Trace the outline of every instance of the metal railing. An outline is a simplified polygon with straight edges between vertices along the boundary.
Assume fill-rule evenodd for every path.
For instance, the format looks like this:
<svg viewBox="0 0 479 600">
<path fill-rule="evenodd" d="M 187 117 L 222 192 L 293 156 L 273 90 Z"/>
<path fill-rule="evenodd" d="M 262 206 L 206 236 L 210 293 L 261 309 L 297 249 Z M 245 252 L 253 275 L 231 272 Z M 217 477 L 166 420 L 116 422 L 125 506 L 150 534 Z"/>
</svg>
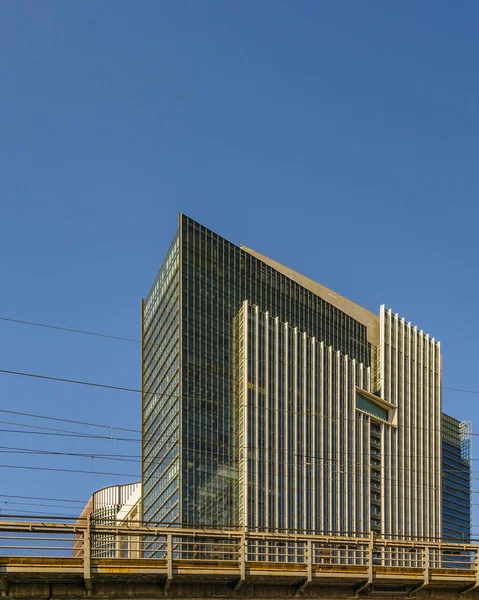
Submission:
<svg viewBox="0 0 479 600">
<path fill-rule="evenodd" d="M 209 572 L 230 574 L 237 588 L 250 577 L 261 571 L 262 577 L 281 573 L 281 577 L 293 574 L 302 578 L 301 589 L 320 577 L 355 578 L 361 582 L 356 589 L 360 591 L 373 583 L 395 575 L 397 580 L 416 582 L 417 587 L 429 586 L 433 579 L 455 582 L 466 591 L 479 586 L 479 544 L 463 544 L 385 539 L 371 533 L 369 537 L 348 537 L 259 532 L 242 530 L 208 530 L 162 527 L 93 525 L 90 521 L 78 523 L 0 521 L 0 559 L 4 565 L 15 564 L 15 557 L 24 557 L 19 564 L 30 573 L 39 568 L 54 570 L 59 564 L 64 571 L 80 572 L 87 587 L 92 578 L 100 573 L 102 564 L 108 564 L 108 572 L 117 567 L 117 573 L 131 571 L 132 565 L 140 566 L 144 574 L 148 569 L 164 576 L 166 588 L 182 568 L 201 573 L 202 569 Z"/>
</svg>

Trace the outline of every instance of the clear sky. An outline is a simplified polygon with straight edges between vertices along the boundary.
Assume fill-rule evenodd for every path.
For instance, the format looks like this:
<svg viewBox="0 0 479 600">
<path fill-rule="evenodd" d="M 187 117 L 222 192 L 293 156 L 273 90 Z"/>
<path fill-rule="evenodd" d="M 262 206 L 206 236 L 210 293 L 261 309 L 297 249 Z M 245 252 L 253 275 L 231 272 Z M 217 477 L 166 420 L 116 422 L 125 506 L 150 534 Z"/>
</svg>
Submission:
<svg viewBox="0 0 479 600">
<path fill-rule="evenodd" d="M 424 0 L 397 3 L 380 1 L 168 1 L 116 2 L 15 0 L 0 5 L 0 278 L 0 315 L 135 338 L 140 336 L 140 298 L 146 295 L 176 228 L 180 210 L 236 243 L 243 243 L 294 268 L 377 312 L 382 302 L 443 342 L 445 386 L 479 390 L 477 310 L 479 83 L 477 74 L 479 3 L 467 0 L 459 3 Z M 140 345 L 0 322 L 0 368 L 95 381 L 135 388 L 140 384 Z M 140 397 L 135 394 L 0 375 L 0 408 L 136 429 L 140 424 Z M 135 478 L 9 469 L 0 465 L 1 494 L 85 499 L 97 488 Z M 2 432 L 0 445 L 84 453 L 139 454 L 139 443 Z M 59 456 L 28 456 L 5 453 L 0 447 L 0 463 L 139 474 L 139 463 Z M 444 409 L 479 426 L 478 395 L 444 391 Z M 0 413 L 0 420 L 77 430 L 77 426 Z M 8 504 L 0 497 L 1 512 L 52 511 L 41 507 Z M 1 429 L 20 429 L 16 425 L 0 424 Z M 81 429 L 102 435 L 105 430 Z"/>
</svg>

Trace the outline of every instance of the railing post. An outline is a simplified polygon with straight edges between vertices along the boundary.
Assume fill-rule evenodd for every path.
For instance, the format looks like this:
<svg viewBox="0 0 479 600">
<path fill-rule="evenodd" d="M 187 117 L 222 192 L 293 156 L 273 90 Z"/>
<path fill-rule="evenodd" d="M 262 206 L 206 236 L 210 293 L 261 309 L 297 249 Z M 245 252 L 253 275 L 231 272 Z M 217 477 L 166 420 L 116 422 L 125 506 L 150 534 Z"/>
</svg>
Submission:
<svg viewBox="0 0 479 600">
<path fill-rule="evenodd" d="M 373 529 L 370 533 L 370 538 L 368 548 L 368 578 L 369 584 L 372 584 L 373 580 L 374 572 L 373 564 L 374 548 L 374 533 Z"/>
<path fill-rule="evenodd" d="M 173 576 L 173 546 L 172 533 L 167 533 L 166 536 L 166 558 L 167 574 L 166 581 L 164 587 L 165 592 L 170 589 L 171 583 Z"/>
<path fill-rule="evenodd" d="M 424 549 L 423 558 L 424 581 L 424 584 L 426 587 L 429 583 L 430 560 L 430 550 L 429 546 L 426 545 Z"/>
<path fill-rule="evenodd" d="M 475 576 L 475 582 L 471 585 L 466 586 L 466 587 L 458 593 L 461 595 L 467 593 L 479 587 L 479 550 L 475 548 L 474 553 L 474 560 L 473 564 Z"/>
<path fill-rule="evenodd" d="M 312 580 L 313 576 L 313 544 L 311 539 L 308 539 L 307 542 L 307 580 L 309 584 Z"/>
<path fill-rule="evenodd" d="M 86 527 L 83 533 L 83 566 L 84 582 L 87 596 L 91 595 L 92 586 L 91 575 L 91 515 L 88 515 L 86 522 Z"/>
<path fill-rule="evenodd" d="M 357 585 L 354 589 L 354 595 L 356 599 L 360 592 L 367 589 L 373 584 L 374 572 L 373 564 L 374 548 L 374 532 L 375 531 L 371 530 L 368 544 L 367 557 L 367 579 L 361 583 Z"/>
<path fill-rule="evenodd" d="M 235 591 L 240 589 L 245 582 L 246 578 L 246 548 L 247 544 L 246 539 L 246 531 L 244 526 L 243 528 L 243 532 L 239 543 L 240 547 L 239 559 L 240 573 L 240 577 L 235 583 L 233 587 Z"/>
<path fill-rule="evenodd" d="M 409 591 L 410 596 L 425 587 L 429 585 L 430 556 L 430 548 L 426 545 L 423 550 L 422 556 L 423 576 L 423 582 L 417 585 L 412 587 Z"/>
<path fill-rule="evenodd" d="M 305 554 L 306 570 L 306 578 L 298 586 L 295 591 L 295 596 L 298 596 L 302 594 L 305 588 L 311 584 L 313 576 L 313 551 L 312 540 L 308 539 L 306 542 L 306 550 Z"/>
</svg>

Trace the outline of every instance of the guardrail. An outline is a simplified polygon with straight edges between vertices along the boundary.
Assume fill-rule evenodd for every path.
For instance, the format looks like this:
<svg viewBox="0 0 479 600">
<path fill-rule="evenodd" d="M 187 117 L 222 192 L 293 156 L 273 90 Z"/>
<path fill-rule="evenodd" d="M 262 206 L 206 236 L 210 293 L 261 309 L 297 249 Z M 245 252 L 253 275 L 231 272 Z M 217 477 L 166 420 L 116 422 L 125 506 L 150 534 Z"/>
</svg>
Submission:
<svg viewBox="0 0 479 600">
<path fill-rule="evenodd" d="M 408 594 L 426 586 L 447 584 L 464 593 L 479 586 L 479 545 L 385 539 L 372 534 L 368 537 L 347 537 L 261 532 L 241 530 L 214 530 L 161 527 L 93 525 L 90 521 L 75 524 L 48 522 L 30 522 L 0 521 L 0 581 L 8 582 L 9 573 L 26 573 L 52 577 L 68 574 L 82 578 L 87 589 L 91 589 L 92 579 L 128 573 L 129 579 L 137 572 L 144 578 L 151 575 L 162 580 L 166 592 L 174 580 L 186 581 L 191 575 L 227 579 L 237 591 L 247 581 L 288 578 L 299 595 L 308 585 L 337 581 L 347 582 L 358 593 L 381 583 L 391 585 L 407 585 Z"/>
</svg>

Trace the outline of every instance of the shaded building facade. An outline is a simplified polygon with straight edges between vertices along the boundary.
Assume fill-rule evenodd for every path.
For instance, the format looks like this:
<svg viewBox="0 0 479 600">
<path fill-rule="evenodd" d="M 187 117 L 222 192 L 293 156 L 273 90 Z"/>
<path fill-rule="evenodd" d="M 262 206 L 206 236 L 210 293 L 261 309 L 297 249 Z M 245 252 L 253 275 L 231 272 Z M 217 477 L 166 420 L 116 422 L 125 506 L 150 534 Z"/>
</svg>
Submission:
<svg viewBox="0 0 479 600">
<path fill-rule="evenodd" d="M 442 472 L 443 482 L 442 489 L 443 493 L 442 508 L 443 539 L 460 542 L 470 543 L 471 529 L 471 423 L 467 421 L 460 422 L 452 417 L 443 413 L 442 418 Z"/>
</svg>

